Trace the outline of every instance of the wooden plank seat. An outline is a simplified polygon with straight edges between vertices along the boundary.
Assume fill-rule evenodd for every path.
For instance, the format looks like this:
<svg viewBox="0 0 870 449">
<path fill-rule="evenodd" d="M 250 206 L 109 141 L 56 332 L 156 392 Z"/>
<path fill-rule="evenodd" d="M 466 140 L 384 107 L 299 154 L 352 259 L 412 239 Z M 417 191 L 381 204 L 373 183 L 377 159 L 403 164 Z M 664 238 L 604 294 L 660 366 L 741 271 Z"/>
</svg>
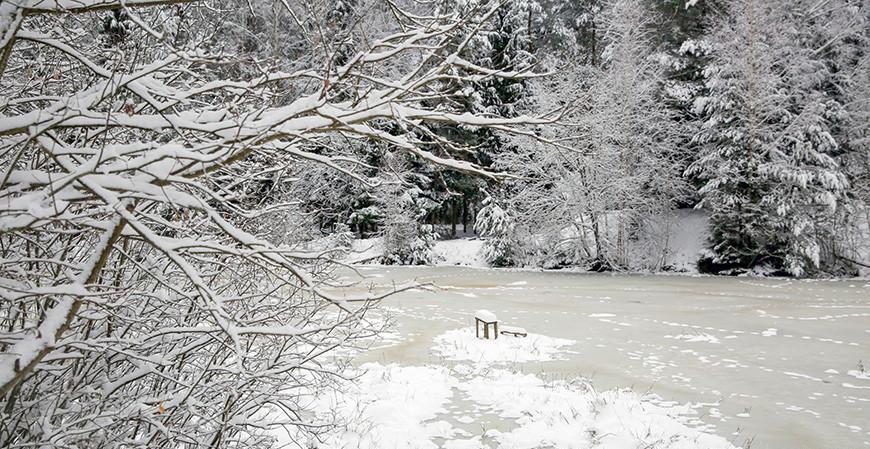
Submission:
<svg viewBox="0 0 870 449">
<path fill-rule="evenodd" d="M 527 337 L 528 333 L 524 328 L 511 326 L 506 326 L 502 325 L 500 333 L 503 335 L 510 335 L 516 337 Z"/>
</svg>

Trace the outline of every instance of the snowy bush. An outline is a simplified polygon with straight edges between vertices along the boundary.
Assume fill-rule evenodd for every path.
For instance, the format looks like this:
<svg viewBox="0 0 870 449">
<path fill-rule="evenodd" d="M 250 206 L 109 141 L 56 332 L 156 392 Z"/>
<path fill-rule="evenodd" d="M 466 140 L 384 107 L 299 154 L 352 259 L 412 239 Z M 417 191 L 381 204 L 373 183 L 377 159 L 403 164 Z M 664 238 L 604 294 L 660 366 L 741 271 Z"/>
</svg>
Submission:
<svg viewBox="0 0 870 449">
<path fill-rule="evenodd" d="M 438 234 L 433 225 L 425 225 L 420 223 L 428 211 L 421 205 L 423 201 L 420 196 L 422 192 L 416 187 L 405 190 L 400 186 L 393 186 L 383 190 L 382 201 L 385 213 L 382 221 L 384 253 L 381 263 L 401 265 L 427 265 L 435 263 L 435 255 L 433 250 Z"/>
<path fill-rule="evenodd" d="M 489 197 L 476 217 L 475 230 L 480 236 L 486 239 L 482 249 L 485 261 L 492 266 L 498 267 L 509 266 L 514 263 L 512 236 L 513 225 L 511 218 L 504 210 Z"/>
<path fill-rule="evenodd" d="M 384 253 L 381 263 L 400 265 L 432 265 L 435 261 L 435 255 L 433 249 L 438 236 L 432 225 L 422 225 L 413 221 L 395 221 L 388 224 L 385 228 L 383 237 Z"/>
</svg>

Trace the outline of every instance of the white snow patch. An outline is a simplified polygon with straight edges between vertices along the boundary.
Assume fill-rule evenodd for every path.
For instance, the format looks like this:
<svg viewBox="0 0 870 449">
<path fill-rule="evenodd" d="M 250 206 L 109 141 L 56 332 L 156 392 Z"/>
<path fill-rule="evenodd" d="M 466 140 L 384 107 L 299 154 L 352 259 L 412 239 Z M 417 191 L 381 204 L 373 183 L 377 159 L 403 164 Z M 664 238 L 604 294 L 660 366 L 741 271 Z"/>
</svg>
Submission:
<svg viewBox="0 0 870 449">
<path fill-rule="evenodd" d="M 442 445 L 443 449 L 488 449 L 488 446 L 483 445 L 480 440 L 480 437 L 475 437 L 475 438 L 463 440 L 451 440 L 447 441 Z"/>
<path fill-rule="evenodd" d="M 823 380 L 819 378 L 812 376 L 800 373 L 790 372 L 787 371 L 782 373 L 786 375 L 795 378 L 800 378 L 810 380 L 816 382 L 823 382 Z"/>
<path fill-rule="evenodd" d="M 672 221 L 663 234 L 667 236 L 666 244 L 667 248 L 665 263 L 676 270 L 691 273 L 696 273 L 698 260 L 705 247 L 709 234 L 709 218 L 705 212 L 692 209 L 681 209 L 673 212 Z"/>
<path fill-rule="evenodd" d="M 850 370 L 846 372 L 848 375 L 856 378 L 857 379 L 866 380 L 870 380 L 870 372 L 868 372 L 861 370 Z"/>
<path fill-rule="evenodd" d="M 487 322 L 496 322 L 497 318 L 495 314 L 487 310 L 480 309 L 475 312 L 475 318 Z"/>
<path fill-rule="evenodd" d="M 360 239 L 355 239 L 351 241 L 351 250 L 347 257 L 348 263 L 352 264 L 376 261 L 378 259 L 382 256 L 384 251 L 383 246 L 383 238 L 377 237 L 378 238 Z"/>
<path fill-rule="evenodd" d="M 630 390 L 595 391 L 584 381 L 557 381 L 548 383 L 533 375 L 516 373 L 496 369 L 458 385 L 475 403 L 484 404 L 504 418 L 516 420 L 517 427 L 509 431 L 489 434 L 497 441 L 497 447 L 520 449 L 546 447 L 568 449 L 596 447 L 621 448 L 651 447 L 657 441 L 667 441 L 669 448 L 699 448 L 712 449 L 733 447 L 726 439 L 685 426 L 686 416 L 697 413 L 688 407 L 665 407 L 647 402 Z"/>
<path fill-rule="evenodd" d="M 449 360 L 467 360 L 484 364 L 504 362 L 523 362 L 557 360 L 564 359 L 567 352 L 561 348 L 577 343 L 573 340 L 556 338 L 535 334 L 530 334 L 526 337 L 517 337 L 501 335 L 496 339 L 485 340 L 476 338 L 474 328 L 464 328 L 447 331 L 434 339 L 435 345 L 432 350 L 437 354 Z"/>
<path fill-rule="evenodd" d="M 762 336 L 767 337 L 776 336 L 778 332 L 778 329 L 774 328 L 769 328 L 761 333 Z"/>
<path fill-rule="evenodd" d="M 325 435 L 323 443 L 310 446 L 321 448 L 343 448 L 347 447 L 372 449 L 383 448 L 405 448 L 434 449 L 438 447 L 430 441 L 437 437 L 448 438 L 458 433 L 449 423 L 434 418 L 448 411 L 444 408 L 452 396 L 452 387 L 457 381 L 446 368 L 430 366 L 424 367 L 389 365 L 370 363 L 360 366 L 364 372 L 347 391 L 319 395 L 313 407 L 317 416 L 322 419 L 337 418 L 345 423 L 344 429 Z M 273 432 L 281 444 L 299 444 L 300 435 L 291 430 L 277 429 Z M 276 421 L 281 421 L 277 413 L 272 415 Z"/>
<path fill-rule="evenodd" d="M 457 239 L 436 241 L 433 250 L 436 257 L 436 265 L 482 267 L 488 266 L 481 252 L 484 240 L 477 238 L 469 239 Z"/>
<path fill-rule="evenodd" d="M 716 337 L 705 333 L 699 334 L 684 334 L 673 336 L 675 335 L 665 335 L 664 338 L 669 339 L 684 340 L 688 342 L 704 342 L 716 344 L 720 344 L 720 340 Z"/>
</svg>

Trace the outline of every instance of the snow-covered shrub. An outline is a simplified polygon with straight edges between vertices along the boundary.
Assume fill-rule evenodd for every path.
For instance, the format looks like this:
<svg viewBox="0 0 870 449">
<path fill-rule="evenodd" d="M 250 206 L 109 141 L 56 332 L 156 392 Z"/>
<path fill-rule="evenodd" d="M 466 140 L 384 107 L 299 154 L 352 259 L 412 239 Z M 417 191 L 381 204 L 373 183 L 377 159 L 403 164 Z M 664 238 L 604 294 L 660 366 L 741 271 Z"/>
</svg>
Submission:
<svg viewBox="0 0 870 449">
<path fill-rule="evenodd" d="M 478 234 L 486 239 L 482 249 L 484 258 L 489 265 L 499 267 L 512 265 L 514 261 L 514 253 L 512 239 L 513 223 L 509 214 L 491 199 L 487 198 L 484 202 L 484 206 L 476 216 L 475 229 Z"/>
<path fill-rule="evenodd" d="M 349 253 L 352 248 L 352 243 L 354 238 L 354 234 L 348 225 L 343 223 L 340 223 L 335 226 L 335 230 L 328 237 L 326 246 L 329 250 L 330 255 L 335 258 L 344 258 Z"/>
<path fill-rule="evenodd" d="M 382 230 L 384 251 L 381 263 L 401 265 L 428 265 L 434 262 L 435 256 L 433 249 L 438 236 L 434 226 L 421 224 L 428 211 L 425 205 L 429 204 L 422 196 L 423 192 L 417 187 L 406 188 L 402 185 L 389 185 L 382 189 L 381 201 L 384 213 L 382 220 Z M 398 162 L 394 166 L 404 167 L 404 163 Z"/>
<path fill-rule="evenodd" d="M 433 226 L 420 224 L 415 221 L 408 220 L 393 222 L 386 226 L 383 237 L 384 253 L 381 263 L 400 265 L 429 265 L 435 262 L 435 254 L 433 250 L 438 235 Z"/>
</svg>

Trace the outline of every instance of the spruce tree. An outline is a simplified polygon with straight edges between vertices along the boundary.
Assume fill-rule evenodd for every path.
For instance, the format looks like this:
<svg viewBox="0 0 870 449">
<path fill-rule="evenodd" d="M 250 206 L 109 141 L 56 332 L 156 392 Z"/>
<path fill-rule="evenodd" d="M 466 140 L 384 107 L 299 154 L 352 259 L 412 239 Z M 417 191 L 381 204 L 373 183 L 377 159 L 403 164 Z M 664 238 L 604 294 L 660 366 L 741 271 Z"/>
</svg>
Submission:
<svg viewBox="0 0 870 449">
<path fill-rule="evenodd" d="M 832 231 L 828 226 L 849 184 L 833 156 L 839 148 L 831 132 L 842 106 L 825 91 L 832 74 L 809 43 L 802 2 L 740 0 L 730 4 L 726 15 L 711 40 L 715 45 L 711 63 L 704 71 L 707 94 L 695 101 L 695 112 L 703 116 L 702 128 L 695 138 L 701 156 L 687 171 L 702 182 L 700 205 L 711 212 L 711 257 L 708 261 L 712 269 L 748 269 L 760 266 L 798 276 L 804 275 L 822 266 L 821 246 Z"/>
</svg>

